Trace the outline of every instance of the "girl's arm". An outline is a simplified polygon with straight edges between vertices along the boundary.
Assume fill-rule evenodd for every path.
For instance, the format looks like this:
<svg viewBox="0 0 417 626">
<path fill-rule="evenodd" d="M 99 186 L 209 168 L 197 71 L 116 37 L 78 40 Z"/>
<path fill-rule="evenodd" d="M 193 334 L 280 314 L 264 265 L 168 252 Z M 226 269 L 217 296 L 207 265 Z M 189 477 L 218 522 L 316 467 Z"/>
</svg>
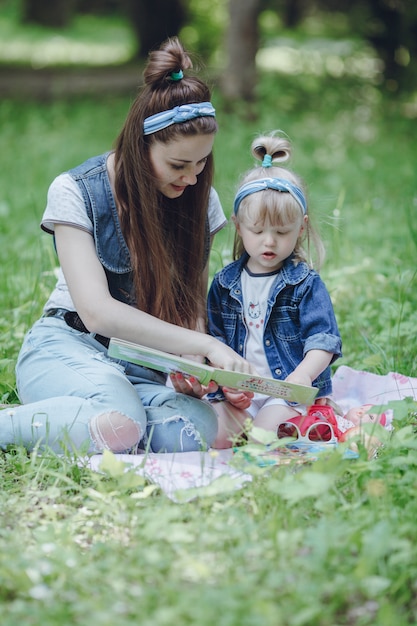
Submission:
<svg viewBox="0 0 417 626">
<path fill-rule="evenodd" d="M 97 257 L 93 237 L 88 233 L 72 226 L 55 224 L 55 237 L 58 256 L 75 307 L 83 322 L 89 331 L 109 337 L 113 336 L 130 341 L 177 354 L 203 355 L 215 366 L 231 370 L 252 373 L 250 364 L 229 348 L 209 335 L 173 325 L 158 319 L 142 311 L 114 299 L 109 292 L 106 275 Z"/>
<path fill-rule="evenodd" d="M 305 356 L 299 364 L 287 378 L 289 382 L 311 386 L 312 382 L 335 360 L 341 355 L 341 340 L 330 296 L 324 283 L 318 274 L 314 274 L 307 283 L 307 287 L 299 305 L 300 334 Z"/>
<path fill-rule="evenodd" d="M 311 386 L 313 381 L 322 373 L 331 362 L 333 358 L 334 354 L 323 350 L 313 349 L 308 351 L 302 361 L 286 379 L 289 382 L 302 385 Z"/>
</svg>

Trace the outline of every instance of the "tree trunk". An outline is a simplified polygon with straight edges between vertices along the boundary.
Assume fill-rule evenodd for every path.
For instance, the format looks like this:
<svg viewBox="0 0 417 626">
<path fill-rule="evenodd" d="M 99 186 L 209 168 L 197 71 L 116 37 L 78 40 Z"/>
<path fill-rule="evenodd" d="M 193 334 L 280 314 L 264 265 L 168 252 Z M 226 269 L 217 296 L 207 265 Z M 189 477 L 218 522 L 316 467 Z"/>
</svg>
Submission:
<svg viewBox="0 0 417 626">
<path fill-rule="evenodd" d="M 299 25 L 303 18 L 305 14 L 306 6 L 307 4 L 305 0 L 285 0 L 284 6 L 282 14 L 284 26 L 287 28 L 294 28 Z"/>
<path fill-rule="evenodd" d="M 415 88 L 416 84 L 417 70 L 415 61 L 417 52 L 417 11 L 411 1 L 410 4 L 398 2 L 389 3 L 383 0 L 370 0 L 369 4 L 372 12 L 372 16 L 380 26 L 379 32 L 368 34 L 368 39 L 375 48 L 384 65 L 384 73 L 385 85 L 389 91 L 399 91 L 412 92 Z M 408 57 L 405 61 L 404 56 Z"/>
<path fill-rule="evenodd" d="M 73 14 L 74 4 L 74 0 L 54 0 L 51 2 L 45 2 L 45 0 L 23 0 L 22 11 L 22 18 L 24 22 L 29 22 L 39 24 L 43 26 L 54 28 L 62 28 L 69 25 Z"/>
<path fill-rule="evenodd" d="M 186 4 L 186 0 L 123 0 L 126 11 L 135 32 L 138 43 L 137 57 L 142 59 L 147 57 L 149 51 L 156 48 L 169 37 L 178 35 L 180 28 L 184 25 L 187 15 Z"/>
<path fill-rule="evenodd" d="M 261 8 L 262 0 L 229 0 L 229 16 L 230 20 L 227 35 L 226 44 L 228 59 L 228 64 L 225 70 L 221 83 L 222 92 L 226 100 L 231 105 L 240 99 L 248 103 L 255 101 L 255 88 L 257 83 L 256 56 L 259 45 L 259 38 L 258 19 Z"/>
</svg>

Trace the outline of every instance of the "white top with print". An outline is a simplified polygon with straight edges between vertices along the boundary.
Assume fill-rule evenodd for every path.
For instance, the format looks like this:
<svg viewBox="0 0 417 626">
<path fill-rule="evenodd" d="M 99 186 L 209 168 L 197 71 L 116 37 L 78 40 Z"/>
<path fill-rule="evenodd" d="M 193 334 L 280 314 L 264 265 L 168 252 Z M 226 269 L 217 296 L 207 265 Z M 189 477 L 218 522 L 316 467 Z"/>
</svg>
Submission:
<svg viewBox="0 0 417 626">
<path fill-rule="evenodd" d="M 272 376 L 265 353 L 263 340 L 264 332 L 265 316 L 267 308 L 268 297 L 279 270 L 272 273 L 262 274 L 252 274 L 246 266 L 242 271 L 241 280 L 242 286 L 243 308 L 244 321 L 248 330 L 248 334 L 246 343 L 245 358 L 253 364 L 259 374 L 270 377 Z"/>
</svg>

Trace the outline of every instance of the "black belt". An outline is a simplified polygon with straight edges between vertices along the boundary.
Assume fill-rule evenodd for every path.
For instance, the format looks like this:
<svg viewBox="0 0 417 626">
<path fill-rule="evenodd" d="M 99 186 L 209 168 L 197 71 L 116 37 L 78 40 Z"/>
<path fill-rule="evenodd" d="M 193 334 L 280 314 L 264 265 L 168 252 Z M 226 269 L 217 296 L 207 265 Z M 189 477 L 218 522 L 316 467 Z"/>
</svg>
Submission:
<svg viewBox="0 0 417 626">
<path fill-rule="evenodd" d="M 48 310 L 44 313 L 43 317 L 55 317 L 64 320 L 68 326 L 72 328 L 81 332 L 90 334 L 90 332 L 85 326 L 77 312 L 61 308 L 53 308 Z M 108 349 L 110 339 L 101 335 L 97 334 L 91 335 L 101 344 Z"/>
</svg>

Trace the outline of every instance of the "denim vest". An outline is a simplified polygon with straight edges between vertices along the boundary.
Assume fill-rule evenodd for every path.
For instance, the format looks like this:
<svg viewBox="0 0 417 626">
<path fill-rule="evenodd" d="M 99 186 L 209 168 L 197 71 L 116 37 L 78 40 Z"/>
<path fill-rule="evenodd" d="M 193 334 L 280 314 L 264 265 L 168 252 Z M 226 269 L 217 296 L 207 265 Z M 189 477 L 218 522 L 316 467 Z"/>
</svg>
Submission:
<svg viewBox="0 0 417 626">
<path fill-rule="evenodd" d="M 341 356 L 341 341 L 330 297 L 321 277 L 305 263 L 294 264 L 290 256 L 277 274 L 269 295 L 264 325 L 263 345 L 272 377 L 283 380 L 296 368 L 309 350 L 316 349 L 323 350 L 333 353 L 332 362 Z M 241 355 L 246 357 L 246 340 L 248 332 L 244 318 L 241 279 L 241 273 L 248 259 L 247 253 L 238 260 L 228 265 L 216 274 L 209 291 L 208 300 L 208 327 L 209 333 L 221 340 Z M 320 390 L 318 396 L 330 395 L 331 391 L 331 370 L 328 366 L 312 384 Z"/>
<path fill-rule="evenodd" d="M 106 164 L 109 152 L 99 156 L 93 157 L 68 172 L 77 183 L 83 197 L 87 214 L 93 225 L 93 234 L 97 255 L 105 271 L 111 295 L 117 300 L 130 305 L 135 305 L 132 267 L 129 251 L 122 233 L 115 202 L 108 176 Z M 204 257 L 204 266 L 207 261 L 210 243 L 209 223 L 206 219 L 206 241 Z"/>
</svg>

